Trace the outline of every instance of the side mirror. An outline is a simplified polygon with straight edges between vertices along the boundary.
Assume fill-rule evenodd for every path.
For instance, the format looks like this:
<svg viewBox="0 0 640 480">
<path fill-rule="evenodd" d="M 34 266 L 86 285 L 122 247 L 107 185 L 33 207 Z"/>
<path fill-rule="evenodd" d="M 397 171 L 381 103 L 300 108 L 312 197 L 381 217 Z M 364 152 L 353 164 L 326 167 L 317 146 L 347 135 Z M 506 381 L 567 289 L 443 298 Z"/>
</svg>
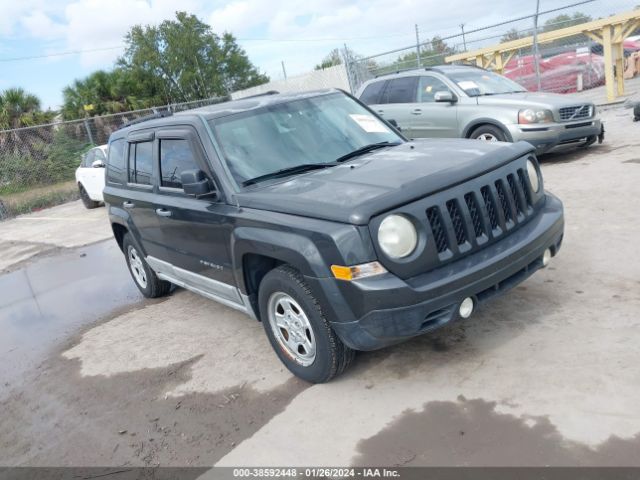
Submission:
<svg viewBox="0 0 640 480">
<path fill-rule="evenodd" d="M 398 125 L 396 120 L 392 119 L 389 119 L 388 122 L 390 124 L 398 130 L 400 131 L 402 130 L 400 126 Z"/>
<path fill-rule="evenodd" d="M 105 163 L 101 160 L 96 160 L 91 164 L 92 168 L 105 168 Z"/>
<path fill-rule="evenodd" d="M 434 98 L 435 102 L 450 103 L 454 103 L 457 101 L 457 97 L 450 91 L 439 91 L 435 93 Z"/>
<path fill-rule="evenodd" d="M 216 192 L 212 187 L 205 173 L 200 170 L 184 170 L 181 175 L 181 180 L 184 192 L 188 195 L 192 195 L 197 198 L 201 198 L 209 196 L 215 196 Z"/>
</svg>

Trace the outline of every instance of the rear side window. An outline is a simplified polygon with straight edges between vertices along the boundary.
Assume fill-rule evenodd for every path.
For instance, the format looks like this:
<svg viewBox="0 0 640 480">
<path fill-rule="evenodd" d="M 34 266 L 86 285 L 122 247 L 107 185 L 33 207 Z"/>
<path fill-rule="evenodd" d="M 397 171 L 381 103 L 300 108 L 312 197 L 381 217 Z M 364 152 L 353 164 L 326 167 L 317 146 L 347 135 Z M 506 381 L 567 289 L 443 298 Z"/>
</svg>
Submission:
<svg viewBox="0 0 640 480">
<path fill-rule="evenodd" d="M 390 80 L 383 95 L 383 103 L 414 103 L 416 98 L 417 82 L 418 77 L 401 77 Z"/>
<path fill-rule="evenodd" d="M 384 86 L 386 81 L 378 81 L 370 84 L 365 88 L 360 97 L 360 101 L 368 105 L 380 103 L 380 95 Z"/>
<path fill-rule="evenodd" d="M 118 139 L 111 142 L 108 151 L 108 157 L 106 175 L 106 181 L 113 183 L 123 183 L 124 179 L 125 164 L 124 149 L 125 143 L 124 139 Z"/>
<path fill-rule="evenodd" d="M 128 179 L 129 183 L 133 183 L 141 185 L 152 185 L 153 143 L 151 142 L 140 142 L 138 143 L 133 143 L 129 145 L 129 162 Z"/>
<path fill-rule="evenodd" d="M 182 188 L 181 175 L 183 171 L 188 170 L 200 169 L 195 160 L 193 151 L 188 141 L 184 139 L 160 139 L 160 159 L 161 181 L 161 186 L 173 188 Z"/>
</svg>

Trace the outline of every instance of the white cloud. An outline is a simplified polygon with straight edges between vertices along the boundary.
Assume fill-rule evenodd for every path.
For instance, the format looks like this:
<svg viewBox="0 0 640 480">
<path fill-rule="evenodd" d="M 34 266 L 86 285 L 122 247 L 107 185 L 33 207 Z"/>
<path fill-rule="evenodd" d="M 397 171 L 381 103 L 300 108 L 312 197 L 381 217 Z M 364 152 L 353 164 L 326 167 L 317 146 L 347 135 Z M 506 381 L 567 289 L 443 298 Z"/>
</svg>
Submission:
<svg viewBox="0 0 640 480">
<path fill-rule="evenodd" d="M 197 15 L 210 24 L 215 32 L 229 31 L 235 35 L 260 69 L 275 77 L 281 74 L 280 60 L 284 61 L 289 74 L 301 73 L 312 68 L 329 51 L 346 43 L 354 51 L 366 55 L 410 45 L 415 41 L 414 24 L 419 24 L 422 39 L 461 32 L 458 25 L 464 21 L 467 30 L 533 12 L 534 7 L 510 0 L 488 0 L 482 3 L 471 0 L 448 0 L 445 5 L 439 0 L 279 0 L 218 0 L 214 3 L 207 0 L 136 0 L 0 0 L 0 35 L 11 35 L 19 24 L 28 36 L 49 42 L 49 48 L 52 40 L 69 50 L 99 49 L 123 44 L 123 36 L 134 24 L 155 24 L 174 16 L 175 10 L 184 10 Z M 81 54 L 80 61 L 84 70 L 110 67 L 122 50 L 109 50 Z M 483 35 L 500 34 L 513 25 L 508 25 L 494 30 L 476 34 L 476 38 Z M 550 0 L 543 0 L 542 9 L 554 7 Z M 255 37 L 272 39 L 277 41 L 250 41 Z M 530 20 L 515 26 L 530 25 Z"/>
<path fill-rule="evenodd" d="M 29 13 L 21 18 L 21 24 L 26 29 L 30 36 L 38 38 L 51 39 L 56 39 L 62 37 L 66 31 L 65 26 L 52 20 L 46 13 L 40 10 L 36 10 Z"/>
</svg>

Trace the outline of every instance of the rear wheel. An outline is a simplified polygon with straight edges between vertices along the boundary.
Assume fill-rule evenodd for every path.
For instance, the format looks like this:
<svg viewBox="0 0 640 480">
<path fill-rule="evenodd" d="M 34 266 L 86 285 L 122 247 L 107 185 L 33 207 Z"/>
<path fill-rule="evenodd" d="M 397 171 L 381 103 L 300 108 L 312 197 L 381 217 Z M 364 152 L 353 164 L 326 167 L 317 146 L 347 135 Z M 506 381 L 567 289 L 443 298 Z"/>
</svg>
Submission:
<svg viewBox="0 0 640 480">
<path fill-rule="evenodd" d="M 79 191 L 81 200 L 82 200 L 84 206 L 88 209 L 93 209 L 98 207 L 100 203 L 100 202 L 92 200 L 89 196 L 86 190 L 82 184 L 78 184 Z"/>
<path fill-rule="evenodd" d="M 503 131 L 499 128 L 492 125 L 481 125 L 473 131 L 469 138 L 476 139 L 480 140 L 493 142 L 500 141 L 507 141 L 506 136 Z"/>
<path fill-rule="evenodd" d="M 169 293 L 171 287 L 171 283 L 158 278 L 156 274 L 149 266 L 137 245 L 134 243 L 130 234 L 126 233 L 123 238 L 123 249 L 129 270 L 136 285 L 143 295 L 148 298 L 155 298 L 163 296 Z"/>
<path fill-rule="evenodd" d="M 260 285 L 259 304 L 262 323 L 268 338 L 278 357 L 293 374 L 311 383 L 324 383 L 342 373 L 351 363 L 355 355 L 354 351 L 342 343 L 333 330 L 323 313 L 317 300 L 299 272 L 291 267 L 286 265 L 277 268 L 266 274 Z"/>
</svg>

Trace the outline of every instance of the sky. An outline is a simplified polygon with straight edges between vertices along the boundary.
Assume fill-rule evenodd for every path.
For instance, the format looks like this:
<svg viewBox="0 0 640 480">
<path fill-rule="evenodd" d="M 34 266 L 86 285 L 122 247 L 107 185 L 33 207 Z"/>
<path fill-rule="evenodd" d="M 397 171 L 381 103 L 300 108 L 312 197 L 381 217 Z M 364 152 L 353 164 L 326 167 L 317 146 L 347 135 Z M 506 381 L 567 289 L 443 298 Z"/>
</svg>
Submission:
<svg viewBox="0 0 640 480">
<path fill-rule="evenodd" d="M 415 44 L 417 23 L 421 38 L 458 34 L 462 23 L 466 31 L 530 14 L 535 11 L 535 0 L 225 0 L 0 0 L 0 90 L 10 87 L 22 87 L 41 98 L 44 109 L 60 107 L 64 87 L 98 69 L 111 69 L 123 49 L 123 37 L 132 26 L 138 24 L 157 24 L 174 16 L 177 9 L 195 14 L 220 34 L 227 31 L 233 34 L 260 71 L 275 79 L 283 78 L 282 61 L 289 76 L 310 71 L 332 49 L 346 45 L 358 54 L 370 55 Z M 569 11 L 581 10 L 596 17 L 631 9 L 638 2 L 633 0 L 595 0 Z M 529 28 L 531 19 L 466 36 L 471 47 L 498 40 L 478 40 L 488 36 L 497 35 L 514 26 L 519 29 Z M 581 0 L 540 0 L 540 11 L 574 3 Z"/>
</svg>

